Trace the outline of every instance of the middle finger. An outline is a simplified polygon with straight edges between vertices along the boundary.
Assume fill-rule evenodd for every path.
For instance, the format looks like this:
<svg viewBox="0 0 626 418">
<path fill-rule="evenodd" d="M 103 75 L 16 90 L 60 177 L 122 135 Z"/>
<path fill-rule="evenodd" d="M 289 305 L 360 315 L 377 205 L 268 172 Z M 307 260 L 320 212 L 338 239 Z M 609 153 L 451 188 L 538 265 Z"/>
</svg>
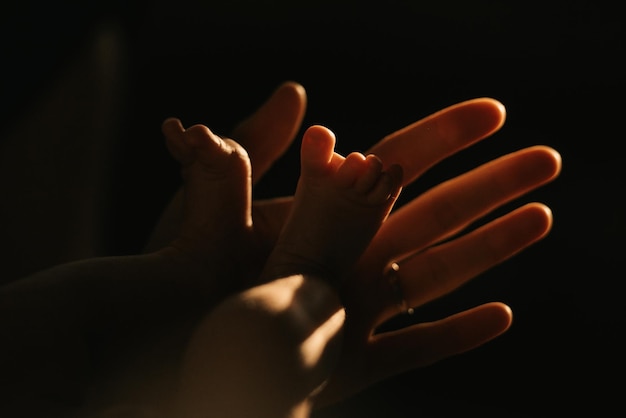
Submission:
<svg viewBox="0 0 626 418">
<path fill-rule="evenodd" d="M 377 155 L 384 163 L 386 167 L 397 163 L 403 168 L 404 176 L 403 181 L 405 185 L 410 183 L 435 164 L 447 157 L 489 136 L 501 128 L 505 119 L 505 108 L 500 102 L 489 98 L 479 98 L 455 104 L 439 111 L 393 133 L 384 138 L 371 148 L 368 152 Z"/>
<path fill-rule="evenodd" d="M 502 205 L 554 179 L 559 174 L 561 162 L 559 154 L 552 149 L 544 146 L 537 146 L 528 148 L 503 156 L 433 188 L 394 212 L 383 225 L 362 259 L 366 271 L 378 271 L 392 259 L 407 253 L 418 251 L 460 231 L 476 220 Z"/>
</svg>

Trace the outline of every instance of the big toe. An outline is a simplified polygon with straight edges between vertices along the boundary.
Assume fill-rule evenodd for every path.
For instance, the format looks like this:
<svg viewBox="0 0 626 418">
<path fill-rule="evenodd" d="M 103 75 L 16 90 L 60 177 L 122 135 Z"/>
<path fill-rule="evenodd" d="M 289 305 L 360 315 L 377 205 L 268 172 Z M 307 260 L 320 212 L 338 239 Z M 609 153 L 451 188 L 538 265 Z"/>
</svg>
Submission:
<svg viewBox="0 0 626 418">
<path fill-rule="evenodd" d="M 319 175 L 327 172 L 333 159 L 335 142 L 336 142 L 334 133 L 327 128 L 319 125 L 314 125 L 306 130 L 303 137 L 301 148 L 301 162 L 303 175 Z"/>
</svg>

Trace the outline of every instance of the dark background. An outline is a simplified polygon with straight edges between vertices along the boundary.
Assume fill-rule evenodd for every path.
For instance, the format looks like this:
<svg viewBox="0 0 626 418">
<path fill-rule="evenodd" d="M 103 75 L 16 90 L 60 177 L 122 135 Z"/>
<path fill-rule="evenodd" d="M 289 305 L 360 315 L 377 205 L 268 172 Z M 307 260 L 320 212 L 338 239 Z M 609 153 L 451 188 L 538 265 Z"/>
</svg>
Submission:
<svg viewBox="0 0 626 418">
<path fill-rule="evenodd" d="M 622 298 L 624 236 L 626 232 L 622 144 L 624 104 L 624 16 L 615 2 L 582 1 L 389 1 L 369 5 L 356 1 L 257 2 L 240 0 L 225 2 L 129 2 L 40 4 L 29 0 L 13 6 L 3 15 L 2 131 L 9 130 L 36 99 L 90 43 L 96 28 L 111 28 L 118 36 L 120 99 L 115 102 L 119 126 L 108 174 L 103 252 L 114 254 L 138 252 L 165 202 L 179 185 L 178 168 L 166 153 L 159 126 L 166 116 L 179 116 L 185 124 L 202 123 L 223 134 L 251 112 L 284 80 L 297 80 L 308 90 L 309 104 L 304 126 L 320 122 L 337 133 L 339 153 L 366 149 L 387 134 L 444 107 L 471 98 L 487 96 L 500 100 L 507 108 L 507 123 L 496 135 L 443 162 L 402 193 L 409 200 L 428 187 L 507 152 L 537 144 L 553 146 L 563 157 L 563 172 L 556 181 L 503 208 L 496 215 L 529 201 L 543 201 L 554 211 L 554 229 L 545 240 L 481 276 L 457 292 L 425 308 L 415 320 L 434 318 L 492 300 L 502 300 L 513 308 L 516 320 L 508 333 L 480 349 L 386 381 L 332 409 L 315 413 L 321 417 L 489 416 L 528 417 L 593 413 L 595 417 L 623 409 L 625 308 Z M 292 194 L 298 173 L 298 141 L 254 192 L 260 197 Z"/>
</svg>

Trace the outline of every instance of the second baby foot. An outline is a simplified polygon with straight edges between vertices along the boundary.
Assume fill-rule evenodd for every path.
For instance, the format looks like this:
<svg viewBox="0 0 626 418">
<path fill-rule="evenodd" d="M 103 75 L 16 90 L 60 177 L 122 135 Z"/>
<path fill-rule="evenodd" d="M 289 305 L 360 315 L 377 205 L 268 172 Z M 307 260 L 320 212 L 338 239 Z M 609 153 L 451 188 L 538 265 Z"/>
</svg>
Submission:
<svg viewBox="0 0 626 418">
<path fill-rule="evenodd" d="M 170 154 L 180 163 L 183 180 L 184 204 L 182 225 L 178 242 L 183 242 L 187 249 L 193 252 L 206 252 L 210 248 L 204 248 L 205 242 L 220 242 L 219 236 L 231 237 L 224 242 L 238 241 L 232 239 L 234 234 L 245 233 L 251 229 L 251 167 L 249 158 L 245 150 L 236 142 L 216 135 L 203 125 L 195 125 L 185 130 L 180 121 L 173 118 L 165 120 L 162 128 Z"/>
</svg>

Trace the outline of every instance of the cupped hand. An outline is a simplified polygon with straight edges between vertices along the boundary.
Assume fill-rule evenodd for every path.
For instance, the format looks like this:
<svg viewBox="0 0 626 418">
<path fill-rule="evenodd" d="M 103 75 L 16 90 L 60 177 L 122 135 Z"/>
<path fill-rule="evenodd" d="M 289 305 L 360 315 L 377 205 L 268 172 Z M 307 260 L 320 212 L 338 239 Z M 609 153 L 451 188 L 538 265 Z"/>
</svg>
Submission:
<svg viewBox="0 0 626 418">
<path fill-rule="evenodd" d="M 393 212 L 384 224 L 347 280 L 341 294 L 348 313 L 341 359 L 327 386 L 317 399 L 319 405 L 337 402 L 382 379 L 470 350 L 491 340 L 507 330 L 512 320 L 511 310 L 504 304 L 496 302 L 483 305 L 434 322 L 422 323 L 388 333 L 376 333 L 380 325 L 405 309 L 418 307 L 456 289 L 466 282 L 543 238 L 550 230 L 552 218 L 549 208 L 540 203 L 528 203 L 473 230 L 467 228 L 482 217 L 554 179 L 560 171 L 560 156 L 555 150 L 544 146 L 534 146 L 505 155 L 434 187 Z M 496 132 L 505 122 L 505 110 L 502 104 L 490 98 L 480 98 L 453 105 L 385 137 L 368 151 L 379 156 L 386 165 L 399 164 L 403 167 L 405 185 L 412 182 L 437 163 Z M 290 82 L 281 85 L 263 106 L 234 130 L 231 137 L 247 150 L 253 166 L 253 182 L 258 181 L 289 146 L 300 128 L 306 105 L 306 94 L 300 85 Z M 253 202 L 253 219 L 255 235 L 261 244 L 260 251 L 269 253 L 291 208 L 291 197 Z M 181 219 L 179 191 L 163 216 L 147 249 L 158 249 L 173 238 Z M 388 272 L 393 262 L 399 269 L 391 277 Z"/>
<path fill-rule="evenodd" d="M 553 180 L 560 171 L 561 161 L 558 152 L 546 146 L 533 146 L 500 157 L 434 187 L 393 212 L 374 239 L 351 275 L 342 293 L 347 312 L 342 359 L 328 386 L 318 400 L 319 404 L 330 403 L 344 398 L 381 380 L 472 349 L 485 343 L 506 331 L 511 324 L 512 314 L 508 306 L 497 302 L 485 304 L 434 322 L 422 323 L 385 333 L 375 332 L 383 323 L 406 310 L 416 308 L 456 289 L 471 279 L 543 238 L 551 228 L 552 218 L 550 209 L 541 203 L 528 203 L 473 230 L 468 227 L 501 206 Z M 388 165 L 398 163 L 404 168 L 405 184 L 412 182 L 434 164 L 497 131 L 505 121 L 505 108 L 498 102 L 487 97 L 461 103 L 447 108 L 386 137 L 369 151 L 377 155 Z"/>
</svg>

